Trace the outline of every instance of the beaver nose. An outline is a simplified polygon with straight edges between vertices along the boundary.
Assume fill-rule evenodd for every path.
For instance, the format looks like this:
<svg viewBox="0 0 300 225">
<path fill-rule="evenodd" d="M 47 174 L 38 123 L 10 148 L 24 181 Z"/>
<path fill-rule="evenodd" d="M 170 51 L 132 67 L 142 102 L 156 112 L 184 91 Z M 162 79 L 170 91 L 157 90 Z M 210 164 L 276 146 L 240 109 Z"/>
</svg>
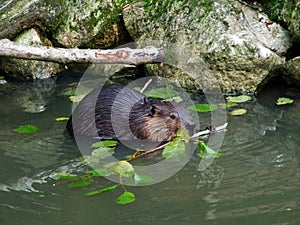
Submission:
<svg viewBox="0 0 300 225">
<path fill-rule="evenodd" d="M 196 124 L 192 123 L 194 124 L 186 124 L 186 128 L 190 135 L 192 135 L 196 132 L 195 131 Z"/>
</svg>

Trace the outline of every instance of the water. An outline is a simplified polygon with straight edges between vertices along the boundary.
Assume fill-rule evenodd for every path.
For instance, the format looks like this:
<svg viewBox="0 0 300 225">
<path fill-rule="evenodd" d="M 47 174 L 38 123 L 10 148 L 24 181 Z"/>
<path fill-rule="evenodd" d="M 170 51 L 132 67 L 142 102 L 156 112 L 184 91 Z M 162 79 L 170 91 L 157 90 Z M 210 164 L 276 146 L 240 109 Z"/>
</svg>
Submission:
<svg viewBox="0 0 300 225">
<path fill-rule="evenodd" d="M 249 110 L 246 115 L 235 117 L 228 116 L 228 127 L 222 147 L 223 155 L 217 159 L 204 171 L 199 171 L 199 160 L 196 155 L 192 157 L 185 167 L 170 179 L 154 185 L 141 187 L 128 187 L 128 191 L 134 192 L 137 198 L 135 203 L 124 206 L 116 204 L 115 200 L 122 192 L 121 188 L 116 190 L 92 197 L 85 197 L 86 192 L 111 185 L 110 181 L 103 179 L 96 180 L 91 187 L 70 190 L 65 185 L 53 186 L 56 181 L 52 175 L 59 171 L 75 172 L 79 173 L 85 169 L 77 160 L 78 152 L 74 142 L 64 133 L 65 121 L 56 122 L 55 118 L 69 115 L 71 111 L 71 104 L 67 96 L 58 95 L 75 81 L 71 79 L 60 79 L 55 83 L 45 83 L 34 86 L 27 83 L 11 83 L 0 86 L 0 194 L 0 224 L 47 224 L 51 225 L 60 224 L 140 224 L 265 224 L 300 224 L 300 218 L 300 162 L 299 116 L 300 104 L 300 91 L 295 89 L 268 89 L 256 99 L 240 106 Z M 39 133 L 28 135 L 14 134 L 12 129 L 25 124 L 31 124 L 40 127 Z M 280 94 L 295 99 L 294 105 L 281 107 L 275 106 L 274 102 Z"/>
</svg>

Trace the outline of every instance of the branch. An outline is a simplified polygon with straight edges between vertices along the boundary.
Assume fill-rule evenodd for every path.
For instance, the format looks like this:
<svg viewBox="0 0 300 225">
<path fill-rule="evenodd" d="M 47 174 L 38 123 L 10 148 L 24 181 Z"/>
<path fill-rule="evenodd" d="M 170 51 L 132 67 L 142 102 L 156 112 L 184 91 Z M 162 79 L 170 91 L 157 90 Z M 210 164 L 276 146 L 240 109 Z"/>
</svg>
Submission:
<svg viewBox="0 0 300 225">
<path fill-rule="evenodd" d="M 2 39 L 0 42 L 0 57 L 2 56 L 25 59 L 36 60 L 48 61 L 55 62 L 63 64 L 72 63 L 92 63 L 115 64 L 131 64 L 135 65 L 160 62 L 163 62 L 165 58 L 164 52 L 162 49 L 153 47 L 154 46 L 148 46 L 142 49 L 137 49 L 123 48 L 106 50 L 98 49 L 79 49 L 75 48 L 71 49 L 58 48 L 42 46 L 34 46 L 26 45 L 14 42 L 7 39 Z"/>
<path fill-rule="evenodd" d="M 191 136 L 191 139 L 197 138 L 201 136 L 202 136 L 212 133 L 212 131 L 210 129 L 206 129 L 201 131 L 197 133 L 196 133 Z M 213 132 L 219 132 L 226 129 L 228 124 L 229 123 L 226 123 L 220 126 L 216 127 L 215 128 Z"/>
</svg>

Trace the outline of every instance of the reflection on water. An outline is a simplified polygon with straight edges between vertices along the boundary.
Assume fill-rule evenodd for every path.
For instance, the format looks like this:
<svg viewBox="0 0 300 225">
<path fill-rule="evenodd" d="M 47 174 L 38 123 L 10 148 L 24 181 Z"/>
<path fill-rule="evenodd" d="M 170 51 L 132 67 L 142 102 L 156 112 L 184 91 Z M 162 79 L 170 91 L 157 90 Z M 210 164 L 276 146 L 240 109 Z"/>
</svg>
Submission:
<svg viewBox="0 0 300 225">
<path fill-rule="evenodd" d="M 58 85 L 52 86 L 47 95 L 35 95 L 46 97 L 43 101 L 46 110 L 37 114 L 25 112 L 23 103 L 19 101 L 21 93 L 27 93 L 24 84 L 11 84 L 10 90 L 19 90 L 18 94 L 13 94 L 0 85 L 0 170 L 0 224 L 156 224 L 299 224 L 300 220 L 299 210 L 300 196 L 300 173 L 299 169 L 300 149 L 299 129 L 300 91 L 294 90 L 288 95 L 296 100 L 292 106 L 277 107 L 263 98 L 241 105 L 248 110 L 248 114 L 238 117 L 229 117 L 229 122 L 222 148 L 223 155 L 203 171 L 199 167 L 199 160 L 195 154 L 181 171 L 171 178 L 159 184 L 142 187 L 129 187 L 137 196 L 136 202 L 127 206 L 120 206 L 115 203 L 115 199 L 121 192 L 116 191 L 93 197 L 85 197 L 86 192 L 107 186 L 112 183 L 104 179 L 96 180 L 94 187 L 72 190 L 64 186 L 53 187 L 53 174 L 58 171 L 63 172 L 83 171 L 84 167 L 77 161 L 78 152 L 74 142 L 64 132 L 65 122 L 56 122 L 55 118 L 69 115 L 71 111 L 71 104 L 66 96 L 57 96 L 71 81 L 58 81 Z M 12 134 L 11 129 L 24 124 L 31 124 L 40 127 L 39 133 L 29 135 Z M 272 96 L 272 91 L 267 97 L 276 100 L 277 96 Z"/>
</svg>

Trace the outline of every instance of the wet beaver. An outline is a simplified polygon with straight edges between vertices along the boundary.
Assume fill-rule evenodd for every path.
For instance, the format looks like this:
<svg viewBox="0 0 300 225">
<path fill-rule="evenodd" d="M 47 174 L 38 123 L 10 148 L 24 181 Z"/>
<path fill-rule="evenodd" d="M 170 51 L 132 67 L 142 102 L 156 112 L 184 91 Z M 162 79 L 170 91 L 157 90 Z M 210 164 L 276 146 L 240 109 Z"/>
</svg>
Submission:
<svg viewBox="0 0 300 225">
<path fill-rule="evenodd" d="M 124 86 L 115 84 L 113 85 L 105 85 L 101 90 L 97 89 L 88 94 L 77 106 L 74 111 L 67 124 L 67 129 L 71 136 L 78 135 L 100 138 L 104 140 L 108 139 L 123 140 L 135 140 L 139 139 L 157 142 L 168 141 L 175 137 L 178 129 L 182 127 L 192 133 L 194 132 L 195 125 L 188 111 L 177 103 L 173 102 L 164 102 L 157 100 L 148 98 L 138 91 L 134 89 Z"/>
</svg>

